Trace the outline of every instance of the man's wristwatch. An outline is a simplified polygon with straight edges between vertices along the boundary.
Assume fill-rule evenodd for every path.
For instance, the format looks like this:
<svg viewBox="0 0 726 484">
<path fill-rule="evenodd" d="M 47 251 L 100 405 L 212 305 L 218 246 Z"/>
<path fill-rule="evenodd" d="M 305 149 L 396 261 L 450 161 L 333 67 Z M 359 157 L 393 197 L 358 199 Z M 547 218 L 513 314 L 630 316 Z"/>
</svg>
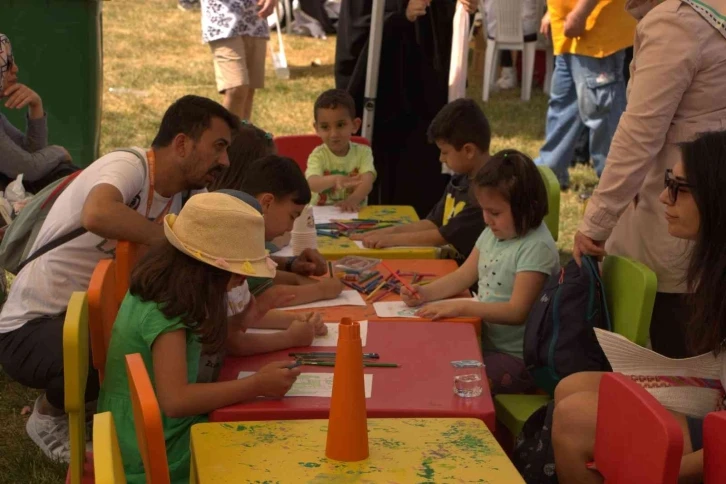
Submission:
<svg viewBox="0 0 726 484">
<path fill-rule="evenodd" d="M 287 272 L 292 272 L 292 268 L 294 263 L 297 259 L 297 256 L 293 256 L 288 258 L 284 266 L 284 270 Z"/>
</svg>

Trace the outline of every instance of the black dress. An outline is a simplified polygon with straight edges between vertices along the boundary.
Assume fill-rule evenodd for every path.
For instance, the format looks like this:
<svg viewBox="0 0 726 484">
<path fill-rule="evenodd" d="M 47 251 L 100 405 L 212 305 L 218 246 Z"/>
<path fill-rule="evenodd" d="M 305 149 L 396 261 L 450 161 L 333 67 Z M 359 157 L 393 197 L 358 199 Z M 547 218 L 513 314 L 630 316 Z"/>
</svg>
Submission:
<svg viewBox="0 0 726 484">
<path fill-rule="evenodd" d="M 446 104 L 448 95 L 448 80 L 455 0 L 433 0 L 425 15 L 412 23 L 405 18 L 405 10 L 408 0 L 386 0 L 385 17 L 382 39 L 378 87 L 372 145 L 378 177 L 368 202 L 378 204 L 413 205 L 421 218 L 425 216 L 441 197 L 450 177 L 442 175 L 438 148 L 427 140 L 426 131 L 435 114 Z M 362 118 L 372 0 L 347 0 L 342 2 L 337 36 L 335 75 L 337 88 L 348 90 L 356 101 L 358 113 Z"/>
</svg>

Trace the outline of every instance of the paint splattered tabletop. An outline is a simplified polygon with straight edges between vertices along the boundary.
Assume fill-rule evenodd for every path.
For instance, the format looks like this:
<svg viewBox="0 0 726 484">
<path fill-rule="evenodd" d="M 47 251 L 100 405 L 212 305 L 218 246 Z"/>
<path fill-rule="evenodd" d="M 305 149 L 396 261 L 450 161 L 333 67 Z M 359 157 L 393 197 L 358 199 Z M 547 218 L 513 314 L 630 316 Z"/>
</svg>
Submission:
<svg viewBox="0 0 726 484">
<path fill-rule="evenodd" d="M 317 240 L 319 252 L 328 260 L 336 260 L 346 256 L 352 255 L 388 259 L 434 259 L 438 257 L 439 249 L 432 247 L 406 247 L 381 249 L 368 249 L 359 247 L 355 242 L 346 237 L 335 238 L 319 236 Z M 361 208 L 358 218 L 385 221 L 393 221 L 401 223 L 411 223 L 419 220 L 414 208 L 409 206 L 369 206 Z"/>
<path fill-rule="evenodd" d="M 476 419 L 368 419 L 370 457 L 365 461 L 348 463 L 330 460 L 325 457 L 327 420 L 302 420 L 198 424 L 192 427 L 193 475 L 201 484 L 242 483 L 322 483 L 495 483 L 517 484 L 523 481 L 484 423 Z"/>
</svg>

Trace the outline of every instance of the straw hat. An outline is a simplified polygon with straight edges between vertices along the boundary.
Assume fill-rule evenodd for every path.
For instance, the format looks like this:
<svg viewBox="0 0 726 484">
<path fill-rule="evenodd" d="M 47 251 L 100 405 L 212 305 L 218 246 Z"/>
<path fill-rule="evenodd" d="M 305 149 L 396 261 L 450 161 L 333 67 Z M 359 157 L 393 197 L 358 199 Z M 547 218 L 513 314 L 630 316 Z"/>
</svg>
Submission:
<svg viewBox="0 0 726 484">
<path fill-rule="evenodd" d="M 274 262 L 268 257 L 264 242 L 264 221 L 262 215 L 253 207 L 233 196 L 220 193 L 201 193 L 190 198 L 178 215 L 170 214 L 164 218 L 164 229 L 166 237 L 172 245 L 187 255 L 208 264 L 236 274 L 264 278 L 274 278 L 276 271 Z"/>
</svg>

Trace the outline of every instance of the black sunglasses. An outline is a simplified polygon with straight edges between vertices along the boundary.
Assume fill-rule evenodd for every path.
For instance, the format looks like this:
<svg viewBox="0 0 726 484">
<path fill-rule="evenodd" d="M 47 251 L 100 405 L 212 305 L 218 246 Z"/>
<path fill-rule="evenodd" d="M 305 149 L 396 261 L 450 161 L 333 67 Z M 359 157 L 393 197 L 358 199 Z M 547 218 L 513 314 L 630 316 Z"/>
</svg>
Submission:
<svg viewBox="0 0 726 484">
<path fill-rule="evenodd" d="M 665 178 L 664 183 L 665 187 L 668 191 L 669 199 L 671 203 L 676 203 L 678 194 L 681 188 L 692 188 L 692 185 L 680 179 L 674 175 L 672 169 L 667 169 L 665 174 Z"/>
</svg>

